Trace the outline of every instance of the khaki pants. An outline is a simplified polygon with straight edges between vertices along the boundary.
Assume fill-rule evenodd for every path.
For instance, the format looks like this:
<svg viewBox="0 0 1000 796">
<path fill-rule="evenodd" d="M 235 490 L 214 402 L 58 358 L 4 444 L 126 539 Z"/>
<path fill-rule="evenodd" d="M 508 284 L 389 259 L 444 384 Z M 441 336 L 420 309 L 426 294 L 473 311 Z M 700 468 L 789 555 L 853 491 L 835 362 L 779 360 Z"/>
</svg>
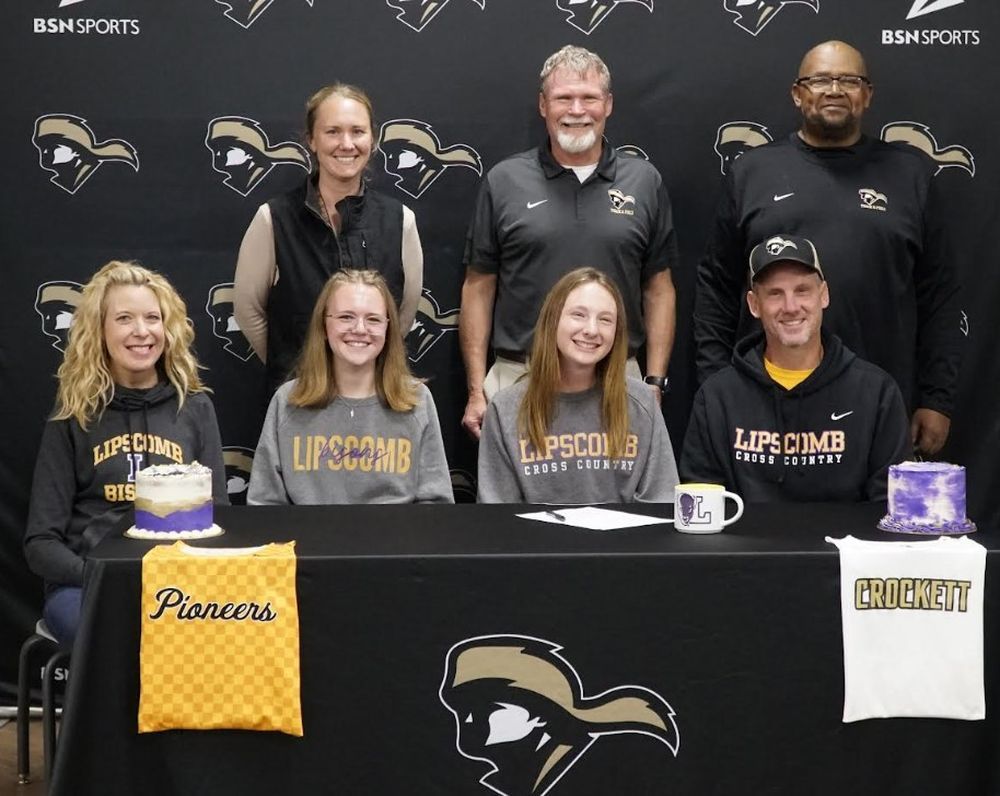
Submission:
<svg viewBox="0 0 1000 796">
<path fill-rule="evenodd" d="M 523 375 L 527 372 L 527 363 L 523 363 L 497 356 L 493 365 L 489 370 L 484 381 L 483 387 L 485 396 L 488 402 L 492 400 L 494 396 L 499 390 L 504 389 L 512 385 Z M 628 358 L 626 365 L 626 376 L 642 380 L 642 376 L 636 358 Z"/>
</svg>

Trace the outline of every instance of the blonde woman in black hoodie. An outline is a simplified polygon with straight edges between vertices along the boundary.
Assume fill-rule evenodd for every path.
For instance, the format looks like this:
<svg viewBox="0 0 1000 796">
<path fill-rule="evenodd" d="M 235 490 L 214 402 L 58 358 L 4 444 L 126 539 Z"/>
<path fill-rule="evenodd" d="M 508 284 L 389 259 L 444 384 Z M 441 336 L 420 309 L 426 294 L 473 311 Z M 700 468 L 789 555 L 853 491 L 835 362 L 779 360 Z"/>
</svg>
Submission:
<svg viewBox="0 0 1000 796">
<path fill-rule="evenodd" d="M 75 315 L 64 360 L 58 371 L 58 388 L 55 411 L 45 427 L 36 463 L 24 549 L 30 568 L 45 580 L 46 598 L 43 614 L 51 631 L 63 642 L 73 641 L 78 626 L 84 563 L 87 555 L 132 506 L 136 471 L 153 464 L 201 462 L 213 470 L 213 492 L 216 503 L 227 503 L 225 473 L 217 421 L 190 348 L 194 334 L 183 300 L 163 276 L 131 262 L 112 261 L 100 269 L 85 287 Z"/>
</svg>

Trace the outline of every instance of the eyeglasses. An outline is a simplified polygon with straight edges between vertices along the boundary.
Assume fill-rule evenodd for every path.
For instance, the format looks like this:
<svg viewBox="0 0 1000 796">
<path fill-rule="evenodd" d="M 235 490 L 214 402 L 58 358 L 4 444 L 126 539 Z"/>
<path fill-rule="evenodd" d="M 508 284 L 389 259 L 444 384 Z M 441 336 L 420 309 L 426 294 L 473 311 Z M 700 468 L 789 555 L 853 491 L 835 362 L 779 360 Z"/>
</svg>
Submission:
<svg viewBox="0 0 1000 796">
<path fill-rule="evenodd" d="M 805 86 L 811 91 L 829 91 L 836 82 L 842 90 L 848 92 L 858 91 L 864 86 L 871 86 L 871 82 L 866 77 L 859 75 L 814 75 L 799 78 L 795 81 L 796 85 Z"/>
<path fill-rule="evenodd" d="M 326 319 L 332 320 L 335 326 L 342 330 L 353 330 L 357 328 L 359 321 L 364 329 L 371 333 L 376 334 L 384 332 L 386 328 L 388 319 L 384 316 L 376 315 L 359 316 L 352 313 L 341 313 L 339 314 L 325 314 Z"/>
</svg>

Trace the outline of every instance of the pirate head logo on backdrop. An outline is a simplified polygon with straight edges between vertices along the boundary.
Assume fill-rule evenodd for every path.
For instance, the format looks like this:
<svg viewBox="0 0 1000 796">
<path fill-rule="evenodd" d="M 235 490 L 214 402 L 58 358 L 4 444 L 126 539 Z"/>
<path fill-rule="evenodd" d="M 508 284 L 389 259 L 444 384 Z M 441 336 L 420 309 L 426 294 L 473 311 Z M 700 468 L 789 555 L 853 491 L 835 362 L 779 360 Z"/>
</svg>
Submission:
<svg viewBox="0 0 1000 796">
<path fill-rule="evenodd" d="M 138 173 L 139 167 L 138 153 L 133 145 L 123 139 L 111 139 L 99 142 L 84 118 L 68 114 L 46 114 L 36 119 L 32 141 L 39 152 L 39 163 L 42 169 L 52 173 L 51 182 L 71 194 L 76 193 L 104 162 L 122 162 L 128 164 Z"/>
<path fill-rule="evenodd" d="M 766 127 L 756 122 L 746 121 L 734 121 L 725 123 L 718 128 L 717 136 L 714 149 L 721 161 L 721 171 L 723 175 L 727 174 L 735 161 L 747 150 L 774 141 Z"/>
<path fill-rule="evenodd" d="M 274 0 L 215 0 L 215 2 L 225 8 L 224 15 L 245 29 L 247 29 L 270 7 Z M 314 0 L 304 0 L 312 8 Z"/>
<path fill-rule="evenodd" d="M 566 13 L 566 21 L 571 25 L 587 35 L 593 32 L 616 7 L 623 3 L 633 3 L 641 5 L 652 13 L 654 9 L 653 0 L 555 0 L 557 8 Z"/>
<path fill-rule="evenodd" d="M 733 21 L 736 25 L 756 37 L 770 21 L 787 5 L 805 5 L 819 13 L 819 0 L 723 0 L 723 8 L 736 17 Z"/>
<path fill-rule="evenodd" d="M 43 334 L 53 339 L 52 347 L 65 353 L 70 328 L 73 322 L 74 315 L 82 296 L 82 285 L 72 281 L 49 281 L 39 285 L 36 296 L 35 309 L 41 318 Z"/>
<path fill-rule="evenodd" d="M 921 123 L 912 121 L 898 121 L 887 124 L 882 128 L 881 139 L 887 142 L 901 142 L 915 147 L 921 150 L 937 164 L 936 175 L 946 168 L 953 167 L 964 169 L 971 176 L 975 177 L 975 163 L 973 155 L 970 150 L 961 145 L 939 146 L 929 127 Z"/>
<path fill-rule="evenodd" d="M 242 332 L 235 318 L 233 305 L 234 291 L 234 283 L 215 284 L 209 291 L 206 310 L 213 322 L 212 330 L 215 337 L 225 341 L 223 349 L 242 361 L 248 361 L 254 352 L 247 339 Z"/>
<path fill-rule="evenodd" d="M 227 175 L 223 182 L 228 187 L 242 196 L 247 196 L 276 165 L 295 165 L 309 172 L 310 160 L 307 149 L 292 140 L 271 145 L 265 131 L 257 121 L 240 116 L 226 116 L 212 119 L 208 125 L 205 145 L 213 154 L 212 166 L 215 171 Z"/>
<path fill-rule="evenodd" d="M 658 693 L 636 685 L 622 685 L 593 696 L 584 696 L 583 685 L 572 665 L 559 654 L 560 645 L 541 639 L 516 635 L 494 635 L 466 639 L 453 646 L 446 655 L 445 672 L 439 693 L 440 702 L 456 717 L 457 749 L 464 757 L 489 763 L 490 769 L 479 783 L 504 796 L 541 796 L 547 793 L 598 739 L 605 735 L 634 733 L 652 737 L 664 743 L 676 757 L 680 742 L 673 709 Z"/>
<path fill-rule="evenodd" d="M 396 19 L 419 33 L 450 1 L 448 0 L 385 0 L 388 7 L 397 11 Z M 470 0 L 481 9 L 485 9 L 485 0 Z"/>
<path fill-rule="evenodd" d="M 398 178 L 395 184 L 398 188 L 416 199 L 449 167 L 462 166 L 473 169 L 478 175 L 482 175 L 482 161 L 477 151 L 468 145 L 460 144 L 442 147 L 439 138 L 427 122 L 408 119 L 396 119 L 385 122 L 381 127 L 378 146 L 384 158 L 386 173 Z"/>
<path fill-rule="evenodd" d="M 429 289 L 424 289 L 420 299 L 413 324 L 406 338 L 409 360 L 415 364 L 447 333 L 457 331 L 460 311 L 458 308 L 443 312 Z"/>
<path fill-rule="evenodd" d="M 629 157 L 635 157 L 644 160 L 649 161 L 650 159 L 647 153 L 642 148 L 637 145 L 631 144 L 627 144 L 616 147 L 617 152 L 622 155 Z"/>
<path fill-rule="evenodd" d="M 239 446 L 224 446 L 223 454 L 227 483 L 227 492 L 231 505 L 246 505 L 247 493 L 255 450 Z"/>
</svg>

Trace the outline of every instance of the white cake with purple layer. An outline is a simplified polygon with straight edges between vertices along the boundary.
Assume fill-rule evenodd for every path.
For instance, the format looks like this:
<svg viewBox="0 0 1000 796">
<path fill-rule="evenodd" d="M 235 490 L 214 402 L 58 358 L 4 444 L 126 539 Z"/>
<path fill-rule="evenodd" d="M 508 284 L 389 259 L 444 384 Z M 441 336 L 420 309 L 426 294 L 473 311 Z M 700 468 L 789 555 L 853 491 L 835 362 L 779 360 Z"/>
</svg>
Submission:
<svg viewBox="0 0 1000 796">
<path fill-rule="evenodd" d="M 181 539 L 195 539 L 219 535 L 223 531 L 214 522 L 212 494 L 212 469 L 195 462 L 188 464 L 153 465 L 139 471 L 136 476 L 135 524 L 125 535 L 135 538 L 170 541 Z"/>
<path fill-rule="evenodd" d="M 904 462 L 889 467 L 888 480 L 888 514 L 877 524 L 880 529 L 893 532 L 927 534 L 961 534 L 975 531 L 977 526 L 966 517 L 966 490 L 965 467 L 941 462 Z"/>
</svg>

